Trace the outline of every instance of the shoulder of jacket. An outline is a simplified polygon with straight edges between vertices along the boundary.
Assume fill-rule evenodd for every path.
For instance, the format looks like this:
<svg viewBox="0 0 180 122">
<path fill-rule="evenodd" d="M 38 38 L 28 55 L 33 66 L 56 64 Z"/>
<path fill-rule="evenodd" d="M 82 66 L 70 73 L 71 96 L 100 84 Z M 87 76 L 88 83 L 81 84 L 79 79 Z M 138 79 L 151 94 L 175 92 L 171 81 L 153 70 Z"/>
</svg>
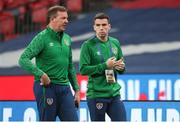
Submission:
<svg viewBox="0 0 180 122">
<path fill-rule="evenodd" d="M 86 43 L 91 44 L 97 43 L 96 42 L 95 38 L 97 37 L 92 37 L 88 39 L 84 42 Z"/>
<path fill-rule="evenodd" d="M 109 36 L 109 38 L 110 40 L 119 42 L 119 40 L 117 38 Z"/>
<path fill-rule="evenodd" d="M 119 44 L 120 44 L 120 42 L 117 38 L 111 37 L 108 38 L 114 43 Z"/>
<path fill-rule="evenodd" d="M 71 40 L 71 36 L 68 34 L 64 32 L 65 33 L 63 33 L 66 38 L 70 38 Z"/>
<path fill-rule="evenodd" d="M 37 38 L 42 38 L 48 35 L 48 33 L 46 29 L 45 29 L 41 31 L 34 37 Z"/>
<path fill-rule="evenodd" d="M 39 31 L 39 35 L 43 35 L 43 36 L 49 33 L 50 32 L 46 29 L 42 30 L 40 33 Z"/>
<path fill-rule="evenodd" d="M 44 30 L 43 30 L 36 34 L 36 36 L 34 36 L 33 41 L 44 43 L 45 38 L 49 35 L 46 30 L 45 28 Z"/>
</svg>

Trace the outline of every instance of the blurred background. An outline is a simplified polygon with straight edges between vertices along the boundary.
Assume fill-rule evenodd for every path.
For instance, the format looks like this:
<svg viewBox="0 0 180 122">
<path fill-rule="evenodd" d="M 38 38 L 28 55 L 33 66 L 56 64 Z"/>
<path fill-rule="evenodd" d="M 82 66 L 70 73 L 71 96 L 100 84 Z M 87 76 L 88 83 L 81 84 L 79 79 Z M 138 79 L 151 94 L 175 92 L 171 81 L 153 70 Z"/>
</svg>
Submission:
<svg viewBox="0 0 180 122">
<path fill-rule="evenodd" d="M 142 114 L 144 111 L 145 116 L 140 116 L 142 121 L 153 121 L 153 119 L 147 117 L 149 108 L 144 106 L 150 106 L 150 108 L 154 108 L 154 114 L 158 114 L 157 106 L 161 107 L 162 119 L 163 121 L 180 120 L 180 110 L 179 106 L 180 94 L 180 18 L 180 0 L 0 0 L 0 84 L 0 121 L 7 120 L 8 117 L 4 117 L 4 115 L 8 115 L 3 111 L 7 106 L 17 111 L 18 107 L 18 104 L 25 105 L 20 107 L 22 113 L 16 113 L 17 115 L 11 114 L 11 120 L 22 120 L 18 116 L 24 115 L 24 110 L 27 110 L 26 103 L 31 104 L 35 111 L 34 118 L 37 119 L 36 110 L 34 103 L 34 96 L 32 91 L 33 83 L 33 76 L 29 73 L 19 67 L 17 62 L 20 55 L 25 48 L 36 34 L 46 27 L 46 21 L 47 11 L 50 6 L 57 5 L 61 5 L 66 6 L 69 11 L 69 24 L 66 30 L 67 33 L 72 36 L 73 61 L 76 68 L 78 81 L 80 85 L 81 91 L 82 108 L 87 109 L 85 93 L 87 84 L 87 77 L 79 75 L 79 61 L 80 47 L 83 42 L 94 35 L 92 24 L 94 15 L 98 12 L 105 12 L 110 16 L 112 28 L 109 35 L 119 39 L 121 44 L 126 64 L 126 72 L 124 75 L 118 76 L 118 82 L 122 85 L 121 94 L 127 108 L 128 118 L 129 121 L 138 120 L 140 119 L 133 114 L 134 107 L 138 106 Z M 80 116 L 81 120 L 88 120 L 88 115 L 84 115 L 80 112 Z M 154 115 L 154 121 L 158 119 Z M 168 111 L 170 116 L 167 116 Z"/>
</svg>

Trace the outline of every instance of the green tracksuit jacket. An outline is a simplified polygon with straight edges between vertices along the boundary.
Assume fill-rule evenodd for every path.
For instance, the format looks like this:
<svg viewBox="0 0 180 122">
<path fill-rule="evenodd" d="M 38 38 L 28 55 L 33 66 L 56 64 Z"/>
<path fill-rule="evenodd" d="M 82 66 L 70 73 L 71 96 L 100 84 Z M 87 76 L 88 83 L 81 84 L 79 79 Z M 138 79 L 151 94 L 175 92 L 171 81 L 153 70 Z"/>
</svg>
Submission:
<svg viewBox="0 0 180 122">
<path fill-rule="evenodd" d="M 35 75 L 35 81 L 38 82 L 43 73 L 46 73 L 49 77 L 52 83 L 56 84 L 69 85 L 70 82 L 72 86 L 75 91 L 79 90 L 79 88 L 77 83 L 76 74 L 72 61 L 71 40 L 71 38 L 66 33 L 62 32 L 63 33 L 58 33 L 52 30 L 51 28 L 47 27 L 46 29 L 41 32 L 36 36 L 34 38 L 28 46 L 24 51 L 20 57 L 19 62 L 20 66 L 25 69 L 31 73 Z M 35 65 L 31 62 L 31 58 L 35 57 Z"/>
<path fill-rule="evenodd" d="M 108 41 L 104 42 L 101 41 L 96 37 L 93 38 L 88 40 L 84 42 L 81 48 L 80 59 L 80 73 L 83 75 L 88 75 L 88 83 L 87 98 L 107 98 L 116 96 L 120 96 L 120 91 L 119 91 L 121 87 L 120 86 L 117 82 L 112 84 L 108 83 L 107 84 L 105 73 L 105 71 L 107 68 L 106 62 L 109 57 L 115 56 L 117 60 L 123 57 L 122 50 L 121 50 L 119 41 L 117 39 L 110 37 L 108 37 Z M 119 73 L 123 73 L 125 71 L 118 71 L 114 70 L 115 74 Z"/>
</svg>

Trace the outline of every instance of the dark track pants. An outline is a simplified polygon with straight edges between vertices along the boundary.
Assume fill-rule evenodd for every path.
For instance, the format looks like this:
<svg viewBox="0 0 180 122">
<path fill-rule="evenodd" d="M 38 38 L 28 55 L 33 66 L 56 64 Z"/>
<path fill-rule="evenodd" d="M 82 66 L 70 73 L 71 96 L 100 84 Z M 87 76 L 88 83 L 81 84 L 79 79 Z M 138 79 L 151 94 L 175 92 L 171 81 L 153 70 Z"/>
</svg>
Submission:
<svg viewBox="0 0 180 122">
<path fill-rule="evenodd" d="M 90 113 L 91 121 L 105 121 L 105 113 L 109 114 L 108 115 L 111 119 L 111 121 L 126 121 L 126 113 L 124 105 L 122 101 L 121 101 L 119 96 L 117 97 L 107 98 L 103 98 L 89 99 L 87 100 L 88 104 L 88 106 Z"/>
<path fill-rule="evenodd" d="M 77 112 L 75 107 L 74 100 L 70 87 L 70 86 L 61 85 L 53 84 L 51 83 L 49 86 L 45 87 L 41 86 L 39 82 L 35 82 L 34 85 L 34 94 L 36 99 L 39 116 L 40 121 L 54 121 L 56 120 L 56 116 L 58 116 L 61 121 L 78 121 L 78 119 Z"/>
</svg>

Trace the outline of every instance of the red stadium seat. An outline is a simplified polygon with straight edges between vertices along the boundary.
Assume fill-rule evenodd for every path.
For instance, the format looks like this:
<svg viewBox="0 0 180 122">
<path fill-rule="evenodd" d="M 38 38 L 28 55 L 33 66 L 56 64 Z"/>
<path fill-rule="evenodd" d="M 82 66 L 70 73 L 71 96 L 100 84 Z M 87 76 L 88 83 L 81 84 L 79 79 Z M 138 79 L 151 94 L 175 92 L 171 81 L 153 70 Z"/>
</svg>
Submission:
<svg viewBox="0 0 180 122">
<path fill-rule="evenodd" d="M 2 11 L 4 7 L 4 1 L 2 0 L 0 0 L 0 11 Z"/>
<path fill-rule="evenodd" d="M 82 0 L 67 0 L 67 8 L 70 12 L 77 13 L 81 11 L 82 9 Z"/>
<path fill-rule="evenodd" d="M 28 0 L 5 0 L 5 4 L 6 8 L 14 8 L 27 3 L 30 1 Z"/>
<path fill-rule="evenodd" d="M 47 0 L 50 6 L 53 5 L 57 4 L 57 6 L 60 2 L 60 0 Z"/>
<path fill-rule="evenodd" d="M 14 35 L 15 22 L 14 17 L 11 13 L 5 12 L 1 12 L 0 15 L 0 33 L 4 35 L 4 39 L 6 40 L 10 38 Z"/>
<path fill-rule="evenodd" d="M 40 1 L 38 2 L 34 2 L 30 4 L 30 8 L 32 13 L 32 22 L 40 24 L 42 26 L 44 26 L 46 24 L 46 20 L 48 7 L 48 1 Z"/>
</svg>

